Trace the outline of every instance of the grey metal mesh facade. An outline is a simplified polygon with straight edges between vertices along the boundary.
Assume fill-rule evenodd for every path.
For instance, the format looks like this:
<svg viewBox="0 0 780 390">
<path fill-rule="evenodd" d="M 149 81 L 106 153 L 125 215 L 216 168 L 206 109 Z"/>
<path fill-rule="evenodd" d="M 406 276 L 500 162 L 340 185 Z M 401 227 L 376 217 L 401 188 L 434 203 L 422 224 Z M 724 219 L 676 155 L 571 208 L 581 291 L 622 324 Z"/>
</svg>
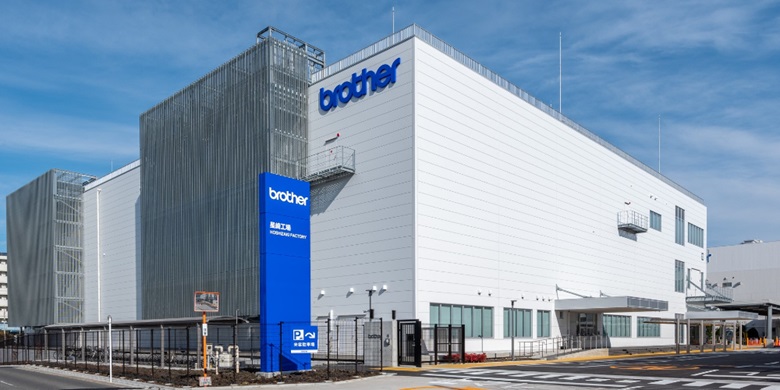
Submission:
<svg viewBox="0 0 780 390">
<path fill-rule="evenodd" d="M 142 315 L 145 319 L 193 316 L 193 292 L 198 291 L 219 291 L 221 295 L 220 314 L 232 316 L 238 308 L 241 315 L 258 315 L 259 308 L 258 174 L 266 171 L 294 178 L 304 177 L 307 151 L 307 94 L 309 66 L 306 49 L 269 37 L 140 116 L 141 171 L 142 271 Z"/>
<path fill-rule="evenodd" d="M 8 196 L 7 209 L 8 254 L 15 260 L 9 270 L 9 312 L 13 311 L 8 322 L 14 326 L 36 326 L 57 323 L 83 322 L 84 283 L 83 252 L 83 185 L 96 177 L 60 170 L 51 170 Z"/>
</svg>

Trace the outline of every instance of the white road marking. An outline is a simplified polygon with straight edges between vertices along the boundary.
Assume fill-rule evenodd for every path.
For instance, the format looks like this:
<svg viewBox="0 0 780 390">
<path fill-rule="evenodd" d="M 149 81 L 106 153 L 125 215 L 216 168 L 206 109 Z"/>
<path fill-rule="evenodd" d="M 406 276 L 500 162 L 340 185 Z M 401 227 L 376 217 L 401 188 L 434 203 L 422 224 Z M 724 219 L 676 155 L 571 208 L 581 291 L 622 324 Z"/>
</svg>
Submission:
<svg viewBox="0 0 780 390">
<path fill-rule="evenodd" d="M 741 389 L 745 387 L 750 386 L 750 384 L 743 384 L 734 383 L 726 385 L 720 387 L 720 388 L 725 389 Z"/>
<path fill-rule="evenodd" d="M 566 382 L 546 380 L 521 379 L 503 378 L 497 378 L 479 377 L 480 380 L 503 382 L 519 382 L 526 383 L 547 384 L 571 385 L 571 382 Z M 625 388 L 625 385 L 604 384 L 604 383 L 593 384 L 589 383 L 582 382 L 577 385 L 580 386 L 597 386 L 603 388 L 607 387 L 614 388 Z M 426 373 L 422 376 L 433 377 L 452 377 L 448 374 L 442 374 Z M 607 381 L 610 379 L 603 379 L 600 381 Z"/>
<path fill-rule="evenodd" d="M 733 375 L 709 374 L 705 376 L 708 378 L 731 378 L 748 379 L 752 379 L 765 378 L 767 377 L 757 376 L 736 375 Z"/>
<path fill-rule="evenodd" d="M 0 379 L 0 383 L 13 387 L 14 387 L 16 386 L 10 383 L 8 383 L 4 381 L 1 381 Z"/>
<path fill-rule="evenodd" d="M 719 370 L 715 369 L 713 370 L 705 371 L 690 375 L 693 376 L 691 377 L 699 376 L 707 374 L 718 371 Z"/>
<path fill-rule="evenodd" d="M 548 379 L 557 378 L 562 376 L 565 374 L 550 374 L 546 375 L 543 375 L 535 377 L 535 379 Z"/>
<path fill-rule="evenodd" d="M 695 381 L 697 382 L 688 383 L 683 385 L 683 386 L 688 387 L 702 387 L 707 386 L 713 384 L 713 382 Z"/>
<path fill-rule="evenodd" d="M 658 381 L 649 383 L 649 384 L 654 385 L 666 385 L 673 384 L 679 382 L 679 380 L 660 380 L 662 381 Z"/>
<path fill-rule="evenodd" d="M 524 377 L 538 375 L 538 373 L 521 373 L 519 374 L 513 374 L 508 376 L 513 377 L 517 377 L 515 378 Z"/>
<path fill-rule="evenodd" d="M 562 378 L 559 379 L 564 380 L 572 380 L 570 381 L 585 379 L 589 378 L 591 376 L 576 375 L 574 376 L 570 376 Z"/>
</svg>

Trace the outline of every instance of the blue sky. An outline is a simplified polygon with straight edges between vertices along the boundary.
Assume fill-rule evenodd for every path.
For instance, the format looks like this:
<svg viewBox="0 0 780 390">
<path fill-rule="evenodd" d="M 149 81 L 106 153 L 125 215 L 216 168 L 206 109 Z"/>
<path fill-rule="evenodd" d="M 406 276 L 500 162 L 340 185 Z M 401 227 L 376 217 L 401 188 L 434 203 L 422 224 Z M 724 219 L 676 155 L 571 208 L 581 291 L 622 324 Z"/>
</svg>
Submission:
<svg viewBox="0 0 780 390">
<path fill-rule="evenodd" d="M 270 24 L 325 50 L 331 63 L 388 35 L 392 28 L 391 7 L 395 6 L 395 29 L 416 23 L 545 102 L 558 107 L 558 33 L 563 35 L 562 107 L 564 114 L 653 168 L 658 168 L 658 119 L 661 115 L 661 172 L 703 198 L 708 206 L 708 240 L 711 247 L 738 243 L 745 239 L 780 240 L 780 2 L 766 1 L 367 1 L 4 1 L 0 5 L 0 195 L 6 196 L 53 167 L 101 176 L 138 158 L 138 118 L 141 113 L 252 45 L 257 32 Z M 6 251 L 5 202 L 0 202 L 0 251 Z"/>
</svg>

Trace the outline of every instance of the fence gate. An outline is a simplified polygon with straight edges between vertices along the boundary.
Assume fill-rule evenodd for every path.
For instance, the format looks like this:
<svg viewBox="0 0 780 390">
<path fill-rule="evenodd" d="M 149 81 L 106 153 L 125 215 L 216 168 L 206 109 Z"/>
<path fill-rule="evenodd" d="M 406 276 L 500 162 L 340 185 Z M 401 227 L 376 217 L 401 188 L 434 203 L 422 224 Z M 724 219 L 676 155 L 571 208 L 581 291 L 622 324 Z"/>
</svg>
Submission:
<svg viewBox="0 0 780 390">
<path fill-rule="evenodd" d="M 398 365 L 413 365 L 421 368 L 422 356 L 421 340 L 422 332 L 422 328 L 421 321 L 417 320 L 398 320 Z"/>
<path fill-rule="evenodd" d="M 438 363 L 439 361 L 450 362 L 465 362 L 465 325 L 454 325 L 440 326 L 434 325 L 433 332 L 434 362 Z"/>
</svg>

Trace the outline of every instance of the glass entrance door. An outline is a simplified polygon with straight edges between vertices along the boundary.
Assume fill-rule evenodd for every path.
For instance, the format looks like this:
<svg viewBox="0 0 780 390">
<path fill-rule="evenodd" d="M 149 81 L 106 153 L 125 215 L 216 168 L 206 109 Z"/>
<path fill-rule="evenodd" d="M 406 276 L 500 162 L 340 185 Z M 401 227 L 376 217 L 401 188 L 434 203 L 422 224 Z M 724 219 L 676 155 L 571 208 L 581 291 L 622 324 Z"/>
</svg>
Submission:
<svg viewBox="0 0 780 390">
<path fill-rule="evenodd" d="M 577 336 L 590 336 L 595 335 L 599 332 L 596 328 L 596 313 L 578 313 L 576 332 Z"/>
</svg>

